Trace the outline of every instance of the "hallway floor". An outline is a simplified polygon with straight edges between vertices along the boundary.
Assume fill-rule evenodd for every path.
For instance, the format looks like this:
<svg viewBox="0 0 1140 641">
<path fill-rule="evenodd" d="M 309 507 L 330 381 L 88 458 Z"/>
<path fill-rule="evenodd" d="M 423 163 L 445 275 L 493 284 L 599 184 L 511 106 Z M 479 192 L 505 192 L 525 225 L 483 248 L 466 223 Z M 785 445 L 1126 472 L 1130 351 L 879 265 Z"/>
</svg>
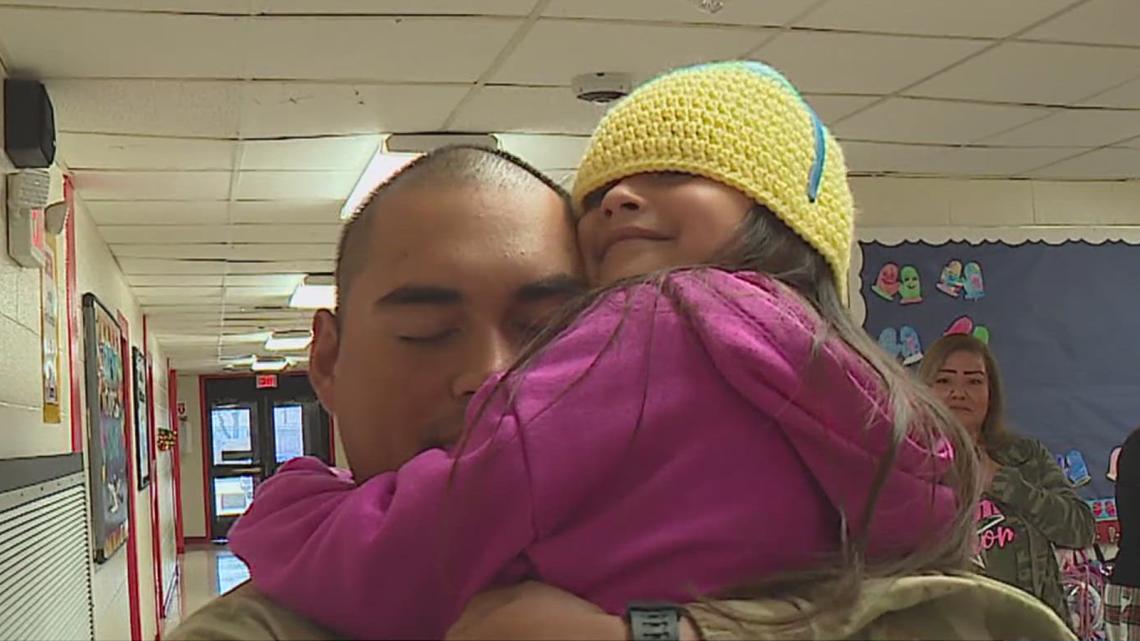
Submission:
<svg viewBox="0 0 1140 641">
<path fill-rule="evenodd" d="M 180 578 L 176 594 L 170 598 L 169 609 L 164 624 L 164 632 L 173 629 L 182 619 L 195 611 L 216 597 L 229 591 L 248 579 L 248 571 L 245 565 L 223 545 L 206 544 L 188 545 L 180 563 Z"/>
</svg>

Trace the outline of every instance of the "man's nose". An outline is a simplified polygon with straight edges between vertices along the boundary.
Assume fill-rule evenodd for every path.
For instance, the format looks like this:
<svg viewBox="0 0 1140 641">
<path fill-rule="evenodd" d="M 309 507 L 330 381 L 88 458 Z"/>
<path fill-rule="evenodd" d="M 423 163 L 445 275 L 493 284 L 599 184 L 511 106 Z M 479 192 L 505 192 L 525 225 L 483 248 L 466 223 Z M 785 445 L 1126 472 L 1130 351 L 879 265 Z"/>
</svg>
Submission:
<svg viewBox="0 0 1140 641">
<path fill-rule="evenodd" d="M 507 337 L 498 332 L 473 347 L 462 370 L 455 380 L 453 387 L 453 393 L 456 398 L 464 399 L 472 397 L 488 377 L 494 374 L 505 370 L 514 362 L 515 352 L 511 342 Z"/>
</svg>

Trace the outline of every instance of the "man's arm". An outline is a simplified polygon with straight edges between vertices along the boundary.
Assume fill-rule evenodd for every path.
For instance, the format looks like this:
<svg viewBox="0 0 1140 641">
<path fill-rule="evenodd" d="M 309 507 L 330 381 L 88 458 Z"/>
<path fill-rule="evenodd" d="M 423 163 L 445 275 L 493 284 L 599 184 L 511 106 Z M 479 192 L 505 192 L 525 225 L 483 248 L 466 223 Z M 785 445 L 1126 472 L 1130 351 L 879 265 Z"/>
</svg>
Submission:
<svg viewBox="0 0 1140 641">
<path fill-rule="evenodd" d="M 190 615 L 169 633 L 162 636 L 167 641 L 281 641 L 297 639 L 305 639 L 311 641 L 332 641 L 340 637 L 276 603 L 256 590 L 252 585 L 246 583 L 227 594 L 215 599 Z"/>
<path fill-rule="evenodd" d="M 1050 453 L 1039 443 L 1034 443 L 1035 466 L 1044 472 L 1036 485 L 1028 480 L 1015 467 L 1003 467 L 998 471 L 988 492 L 1001 505 L 1015 510 L 1017 514 L 1040 530 L 1053 544 L 1061 547 L 1078 549 L 1092 545 L 1095 539 L 1095 523 L 1090 507 L 1076 492 Z"/>
</svg>

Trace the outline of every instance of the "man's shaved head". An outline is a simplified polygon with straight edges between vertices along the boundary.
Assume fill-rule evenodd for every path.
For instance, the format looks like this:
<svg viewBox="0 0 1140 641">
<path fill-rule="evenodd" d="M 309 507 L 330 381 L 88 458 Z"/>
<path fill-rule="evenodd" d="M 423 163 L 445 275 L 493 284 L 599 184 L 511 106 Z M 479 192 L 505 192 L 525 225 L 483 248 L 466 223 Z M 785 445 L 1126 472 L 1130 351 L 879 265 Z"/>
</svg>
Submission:
<svg viewBox="0 0 1140 641">
<path fill-rule="evenodd" d="M 354 278 L 361 271 L 368 254 L 370 231 L 388 196 L 398 191 L 406 192 L 421 189 L 485 188 L 504 190 L 528 189 L 543 185 L 555 192 L 565 203 L 567 215 L 571 216 L 571 201 L 567 192 L 540 171 L 514 155 L 502 151 L 479 147 L 458 145 L 440 148 L 411 162 L 381 185 L 367 198 L 343 229 L 338 248 L 336 267 L 337 305 L 340 309 Z"/>
<path fill-rule="evenodd" d="M 354 476 L 359 481 L 398 467 L 422 450 L 452 443 L 462 431 L 466 406 L 486 377 L 509 366 L 525 344 L 571 299 L 585 287 L 567 193 L 514 156 L 479 148 L 444 148 L 415 161 L 377 190 L 343 231 L 337 265 L 338 309 L 315 312 L 308 374 L 323 405 L 335 417 Z"/>
</svg>

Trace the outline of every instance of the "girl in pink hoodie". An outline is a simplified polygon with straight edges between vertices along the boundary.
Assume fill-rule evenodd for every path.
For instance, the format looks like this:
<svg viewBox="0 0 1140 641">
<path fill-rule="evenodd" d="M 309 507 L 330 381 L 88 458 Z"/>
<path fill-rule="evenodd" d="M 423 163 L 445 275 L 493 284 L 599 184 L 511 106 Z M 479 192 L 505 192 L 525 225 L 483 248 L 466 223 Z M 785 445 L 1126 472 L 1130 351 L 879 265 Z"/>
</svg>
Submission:
<svg viewBox="0 0 1140 641">
<path fill-rule="evenodd" d="M 231 548 L 249 565 L 254 586 L 280 603 L 338 632 L 360 638 L 440 638 L 473 595 L 490 587 L 533 579 L 570 591 L 616 615 L 635 599 L 687 601 L 747 586 L 857 585 L 862 576 L 963 568 L 969 557 L 976 460 L 958 423 L 850 320 L 845 307 L 854 210 L 840 148 L 790 83 L 760 62 L 729 62 L 679 69 L 646 84 L 609 111 L 591 140 L 573 191 L 583 258 L 596 292 L 536 341 L 515 367 L 485 384 L 468 409 L 468 431 L 456 451 L 432 450 L 359 485 L 312 459 L 295 459 L 259 488 L 254 504 L 230 532 Z"/>
</svg>

